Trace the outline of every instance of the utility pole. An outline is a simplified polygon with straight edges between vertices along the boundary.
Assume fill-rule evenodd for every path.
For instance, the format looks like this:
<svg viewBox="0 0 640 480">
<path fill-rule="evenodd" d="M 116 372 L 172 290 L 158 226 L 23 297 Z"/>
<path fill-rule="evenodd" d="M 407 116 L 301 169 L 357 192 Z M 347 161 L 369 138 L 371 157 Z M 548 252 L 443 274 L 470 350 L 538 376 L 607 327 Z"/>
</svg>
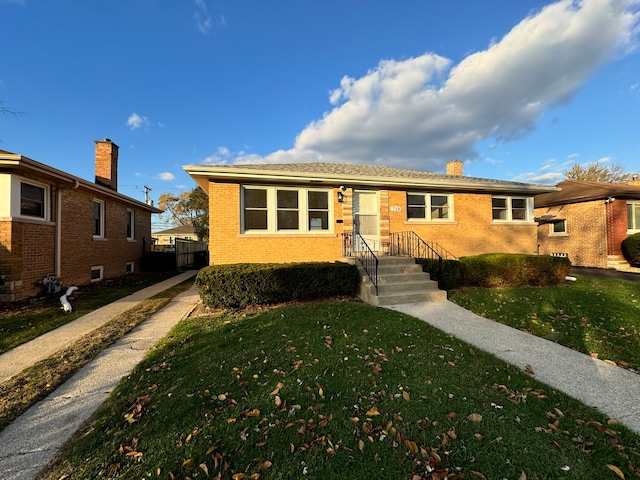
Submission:
<svg viewBox="0 0 640 480">
<path fill-rule="evenodd" d="M 144 191 L 145 199 L 145 203 L 149 205 L 152 205 L 153 201 L 149 199 L 149 193 L 151 190 L 151 188 L 145 185 L 144 186 Z"/>
</svg>

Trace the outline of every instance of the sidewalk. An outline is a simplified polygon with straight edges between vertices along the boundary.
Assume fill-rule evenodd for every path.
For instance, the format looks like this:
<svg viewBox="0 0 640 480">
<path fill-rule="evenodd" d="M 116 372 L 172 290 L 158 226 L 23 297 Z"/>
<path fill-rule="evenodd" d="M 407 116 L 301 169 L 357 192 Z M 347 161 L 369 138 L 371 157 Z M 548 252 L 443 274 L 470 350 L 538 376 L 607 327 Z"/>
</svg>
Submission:
<svg viewBox="0 0 640 480">
<path fill-rule="evenodd" d="M 193 285 L 190 289 L 175 297 L 164 307 L 101 353 L 45 399 L 37 403 L 0 433 L 0 475 L 3 480 L 32 480 L 53 457 L 58 450 L 100 406 L 123 377 L 127 375 L 143 358 L 150 349 L 177 323 L 191 312 L 199 300 L 198 288 Z M 143 290 L 74 321 L 75 327 L 67 330 L 67 335 L 75 337 L 80 336 L 93 326 L 99 326 L 117 314 L 134 306 L 142 300 L 194 276 L 195 272 L 187 272 Z M 40 346 L 48 351 L 62 348 L 73 340 L 65 335 L 51 335 L 48 342 L 37 341 Z M 47 356 L 31 346 L 23 352 L 33 358 Z M 0 366 L 8 361 L 4 354 L 0 359 Z M 9 369 L 5 366 L 3 372 Z"/>
<path fill-rule="evenodd" d="M 5 381 L 31 365 L 50 356 L 59 350 L 71 344 L 83 336 L 101 326 L 117 315 L 134 307 L 140 302 L 182 282 L 194 276 L 197 271 L 188 271 L 158 283 L 140 290 L 85 315 L 75 320 L 57 328 L 0 355 L 0 383 Z"/>
<path fill-rule="evenodd" d="M 635 433 L 640 434 L 640 375 L 573 350 L 556 343 L 549 341 L 479 316 L 449 301 L 395 305 L 386 307 L 418 318 L 443 331 L 492 354 L 501 359 L 523 370 L 530 364 L 534 373 L 533 378 L 580 401 L 586 405 L 594 407 L 611 418 L 615 418 Z"/>
</svg>

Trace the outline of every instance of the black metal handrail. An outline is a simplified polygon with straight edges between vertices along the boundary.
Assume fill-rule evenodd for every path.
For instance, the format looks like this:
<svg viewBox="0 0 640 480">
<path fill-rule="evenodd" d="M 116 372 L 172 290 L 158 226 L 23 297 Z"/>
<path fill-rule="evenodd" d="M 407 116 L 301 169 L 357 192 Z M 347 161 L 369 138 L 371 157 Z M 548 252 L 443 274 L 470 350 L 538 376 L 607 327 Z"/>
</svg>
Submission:
<svg viewBox="0 0 640 480">
<path fill-rule="evenodd" d="M 343 257 L 353 257 L 357 258 L 374 286 L 376 297 L 378 294 L 378 258 L 361 235 L 358 233 L 343 233 Z"/>
<path fill-rule="evenodd" d="M 390 233 L 390 238 L 389 255 L 405 255 L 420 259 L 437 260 L 449 259 L 456 260 L 457 258 L 442 246 L 435 242 L 428 242 L 424 240 L 413 231 L 407 231 L 403 232 L 396 232 Z"/>
</svg>

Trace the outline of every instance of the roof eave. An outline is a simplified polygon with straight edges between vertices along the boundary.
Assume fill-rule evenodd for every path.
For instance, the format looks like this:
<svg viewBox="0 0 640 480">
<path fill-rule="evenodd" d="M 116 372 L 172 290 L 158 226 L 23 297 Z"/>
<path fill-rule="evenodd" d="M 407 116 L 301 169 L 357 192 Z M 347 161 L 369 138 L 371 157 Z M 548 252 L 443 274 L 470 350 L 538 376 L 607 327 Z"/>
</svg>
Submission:
<svg viewBox="0 0 640 480">
<path fill-rule="evenodd" d="M 537 194 L 558 191 L 556 187 L 532 184 L 511 183 L 507 184 L 489 181 L 483 182 L 465 180 L 465 177 L 452 176 L 440 179 L 421 179 L 394 177 L 387 178 L 370 176 L 349 176 L 323 173 L 311 175 L 307 172 L 286 172 L 271 170 L 262 170 L 235 168 L 227 169 L 217 166 L 215 170 L 197 165 L 183 166 L 186 172 L 207 192 L 206 183 L 211 179 L 216 179 L 228 181 L 236 181 L 240 183 L 248 181 L 262 183 L 298 183 L 340 185 L 366 187 L 436 188 L 440 190 L 472 191 L 477 192 L 513 192 Z"/>
<path fill-rule="evenodd" d="M 120 200 L 147 210 L 153 213 L 159 214 L 164 211 L 122 194 L 109 188 L 99 185 L 67 173 L 23 156 L 15 154 L 2 154 L 0 157 L 0 169 L 4 166 L 19 170 L 34 172 L 49 178 L 74 185 L 81 185 L 85 188 L 99 192 L 104 195 Z"/>
</svg>

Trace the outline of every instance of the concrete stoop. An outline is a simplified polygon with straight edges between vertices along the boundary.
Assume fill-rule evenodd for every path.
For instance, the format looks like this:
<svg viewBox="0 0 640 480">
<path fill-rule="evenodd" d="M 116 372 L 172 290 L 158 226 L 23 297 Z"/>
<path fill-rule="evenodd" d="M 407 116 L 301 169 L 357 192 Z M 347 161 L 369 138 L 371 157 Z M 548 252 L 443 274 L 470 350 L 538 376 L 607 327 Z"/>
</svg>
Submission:
<svg viewBox="0 0 640 480">
<path fill-rule="evenodd" d="M 358 297 L 366 303 L 377 306 L 392 305 L 430 301 L 447 301 L 447 292 L 438 289 L 438 285 L 436 281 L 430 279 L 430 275 L 422 271 L 422 267 L 416 263 L 412 257 L 388 256 L 380 256 L 378 266 L 378 295 L 376 296 L 374 285 L 358 261 L 354 261 L 360 272 L 361 282 L 359 286 Z"/>
<path fill-rule="evenodd" d="M 614 269 L 619 271 L 628 272 L 637 272 L 640 270 L 631 266 L 625 258 L 621 255 L 608 255 L 607 264 L 608 268 Z"/>
</svg>

